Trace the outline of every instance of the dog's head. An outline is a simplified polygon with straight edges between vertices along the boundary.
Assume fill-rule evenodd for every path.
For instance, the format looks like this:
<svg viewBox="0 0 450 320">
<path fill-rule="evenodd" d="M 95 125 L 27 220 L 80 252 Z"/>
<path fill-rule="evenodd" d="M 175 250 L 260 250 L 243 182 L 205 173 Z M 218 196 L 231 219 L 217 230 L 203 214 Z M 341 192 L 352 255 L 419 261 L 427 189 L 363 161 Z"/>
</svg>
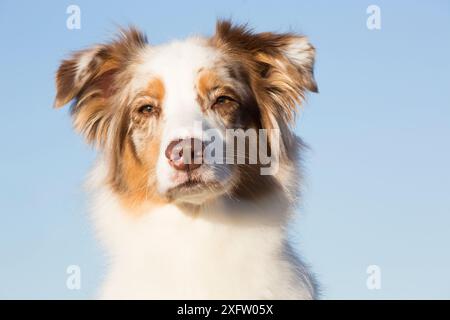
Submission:
<svg viewBox="0 0 450 320">
<path fill-rule="evenodd" d="M 300 103 L 306 91 L 317 91 L 313 75 L 314 49 L 305 37 L 293 34 L 254 33 L 242 26 L 234 26 L 226 21 L 217 23 L 216 33 L 210 38 L 193 38 L 156 46 L 149 45 L 145 36 L 134 28 L 122 30 L 117 40 L 77 52 L 69 59 L 62 62 L 56 75 L 57 89 L 55 106 L 60 107 L 73 100 L 72 111 L 75 128 L 102 152 L 108 164 L 110 184 L 114 191 L 133 201 L 170 201 L 199 204 L 224 194 L 247 196 L 256 193 L 250 188 L 269 189 L 272 184 L 284 184 L 280 180 L 287 172 L 277 169 L 293 159 L 296 148 L 295 138 L 290 127 L 294 118 L 296 105 Z M 269 160 L 280 162 L 275 165 L 261 160 L 261 149 L 270 155 Z M 262 168 L 270 166 L 272 177 L 266 178 Z M 243 134 L 247 145 L 242 148 L 238 147 Z"/>
</svg>

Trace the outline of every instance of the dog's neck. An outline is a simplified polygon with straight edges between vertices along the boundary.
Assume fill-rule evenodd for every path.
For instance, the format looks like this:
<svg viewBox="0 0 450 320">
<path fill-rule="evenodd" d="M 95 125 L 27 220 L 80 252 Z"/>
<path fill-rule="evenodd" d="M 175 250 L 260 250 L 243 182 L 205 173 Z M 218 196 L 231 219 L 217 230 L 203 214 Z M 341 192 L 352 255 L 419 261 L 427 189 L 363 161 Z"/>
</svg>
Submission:
<svg viewBox="0 0 450 320">
<path fill-rule="evenodd" d="M 290 202 L 276 193 L 260 202 L 240 199 L 224 196 L 198 207 L 173 203 L 149 205 L 139 215 L 131 211 L 121 203 L 120 198 L 105 182 L 105 168 L 100 162 L 92 172 L 90 183 L 92 199 L 92 213 L 98 235 L 110 256 L 110 267 L 101 294 L 102 298 L 187 298 L 191 299 L 202 298 L 311 298 L 314 294 L 313 284 L 306 270 L 291 252 L 286 240 L 286 226 L 291 210 Z M 247 279 L 244 286 L 241 279 Z"/>
</svg>

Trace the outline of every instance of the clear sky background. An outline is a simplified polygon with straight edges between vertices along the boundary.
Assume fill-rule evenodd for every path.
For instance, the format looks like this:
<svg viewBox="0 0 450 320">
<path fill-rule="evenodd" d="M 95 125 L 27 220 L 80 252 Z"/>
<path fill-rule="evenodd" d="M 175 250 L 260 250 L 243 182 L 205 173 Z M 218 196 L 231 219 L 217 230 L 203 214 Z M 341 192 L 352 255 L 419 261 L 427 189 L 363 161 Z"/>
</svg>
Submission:
<svg viewBox="0 0 450 320">
<path fill-rule="evenodd" d="M 109 38 L 116 24 L 135 24 L 147 32 L 150 42 L 155 44 L 194 34 L 212 34 L 217 17 L 230 17 L 239 22 L 247 22 L 258 31 L 295 31 L 305 33 L 317 49 L 316 77 L 321 94 L 311 95 L 298 119 L 297 132 L 312 148 L 305 156 L 306 177 L 304 199 L 297 222 L 290 231 L 296 246 L 318 275 L 325 299 L 348 298 L 376 299 L 383 298 L 450 298 L 450 2 L 446 0 L 424 1 L 230 1 L 0 1 L 0 153 L 0 298 L 92 298 L 102 278 L 105 266 L 102 251 L 97 245 L 86 210 L 87 201 L 81 185 L 96 155 L 72 129 L 68 110 L 52 110 L 54 94 L 54 74 L 59 62 L 69 52 Z M 72 291 L 66 288 L 66 267 L 73 264 L 80 265 L 82 273 L 82 290 Z M 76 3 L 81 9 L 81 30 L 66 29 L 66 7 Z M 381 30 L 368 30 L 366 8 L 373 3 L 381 8 Z M 368 290 L 366 267 L 377 264 L 381 269 L 381 290 Z"/>
</svg>

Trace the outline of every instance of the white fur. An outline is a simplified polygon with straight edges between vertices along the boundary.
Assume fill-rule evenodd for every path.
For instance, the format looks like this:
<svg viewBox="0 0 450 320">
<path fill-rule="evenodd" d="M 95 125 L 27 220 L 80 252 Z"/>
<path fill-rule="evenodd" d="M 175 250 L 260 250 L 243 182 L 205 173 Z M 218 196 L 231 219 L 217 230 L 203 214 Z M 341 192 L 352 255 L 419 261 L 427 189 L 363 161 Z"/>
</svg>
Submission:
<svg viewBox="0 0 450 320">
<path fill-rule="evenodd" d="M 284 237 L 284 226 L 277 224 L 256 227 L 229 223 L 217 223 L 216 218 L 223 218 L 220 213 L 212 211 L 201 217 L 191 217 L 173 205 L 167 205 L 138 216 L 134 216 L 122 208 L 115 196 L 105 185 L 104 180 L 107 171 L 101 161 L 93 171 L 90 186 L 94 189 L 93 216 L 98 234 L 108 250 L 110 258 L 110 266 L 99 296 L 103 299 L 310 299 L 314 297 L 312 284 L 305 273 L 299 278 L 298 273 L 306 270 L 294 270 L 300 267 L 288 254 Z"/>
</svg>

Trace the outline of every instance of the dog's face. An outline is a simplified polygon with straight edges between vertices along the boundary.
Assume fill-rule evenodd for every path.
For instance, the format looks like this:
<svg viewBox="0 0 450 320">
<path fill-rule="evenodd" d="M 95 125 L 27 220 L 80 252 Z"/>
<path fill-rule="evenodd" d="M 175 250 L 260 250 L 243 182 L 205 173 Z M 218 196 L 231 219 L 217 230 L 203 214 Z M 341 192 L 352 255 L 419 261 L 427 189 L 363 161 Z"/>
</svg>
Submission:
<svg viewBox="0 0 450 320">
<path fill-rule="evenodd" d="M 115 191 L 132 202 L 146 201 L 161 202 L 173 201 L 199 204 L 227 193 L 248 192 L 250 183 L 261 182 L 259 169 L 261 165 L 259 158 L 253 165 L 237 160 L 248 159 L 250 148 L 228 150 L 230 139 L 227 132 L 234 129 L 253 130 L 257 137 L 261 129 L 278 130 L 282 136 L 280 140 L 268 139 L 266 149 L 280 150 L 281 161 L 288 162 L 295 143 L 289 125 L 294 116 L 295 105 L 302 99 L 306 90 L 317 91 L 313 76 L 314 50 L 305 37 L 290 34 L 252 33 L 242 27 L 236 27 L 227 22 L 219 22 L 214 36 L 210 38 L 193 38 L 158 46 L 148 45 L 144 35 L 133 29 L 124 31 L 116 41 L 75 53 L 71 59 L 63 61 L 57 73 L 57 95 L 55 105 L 59 107 L 74 99 L 72 110 L 75 127 L 102 151 L 109 165 L 109 182 Z"/>
</svg>

